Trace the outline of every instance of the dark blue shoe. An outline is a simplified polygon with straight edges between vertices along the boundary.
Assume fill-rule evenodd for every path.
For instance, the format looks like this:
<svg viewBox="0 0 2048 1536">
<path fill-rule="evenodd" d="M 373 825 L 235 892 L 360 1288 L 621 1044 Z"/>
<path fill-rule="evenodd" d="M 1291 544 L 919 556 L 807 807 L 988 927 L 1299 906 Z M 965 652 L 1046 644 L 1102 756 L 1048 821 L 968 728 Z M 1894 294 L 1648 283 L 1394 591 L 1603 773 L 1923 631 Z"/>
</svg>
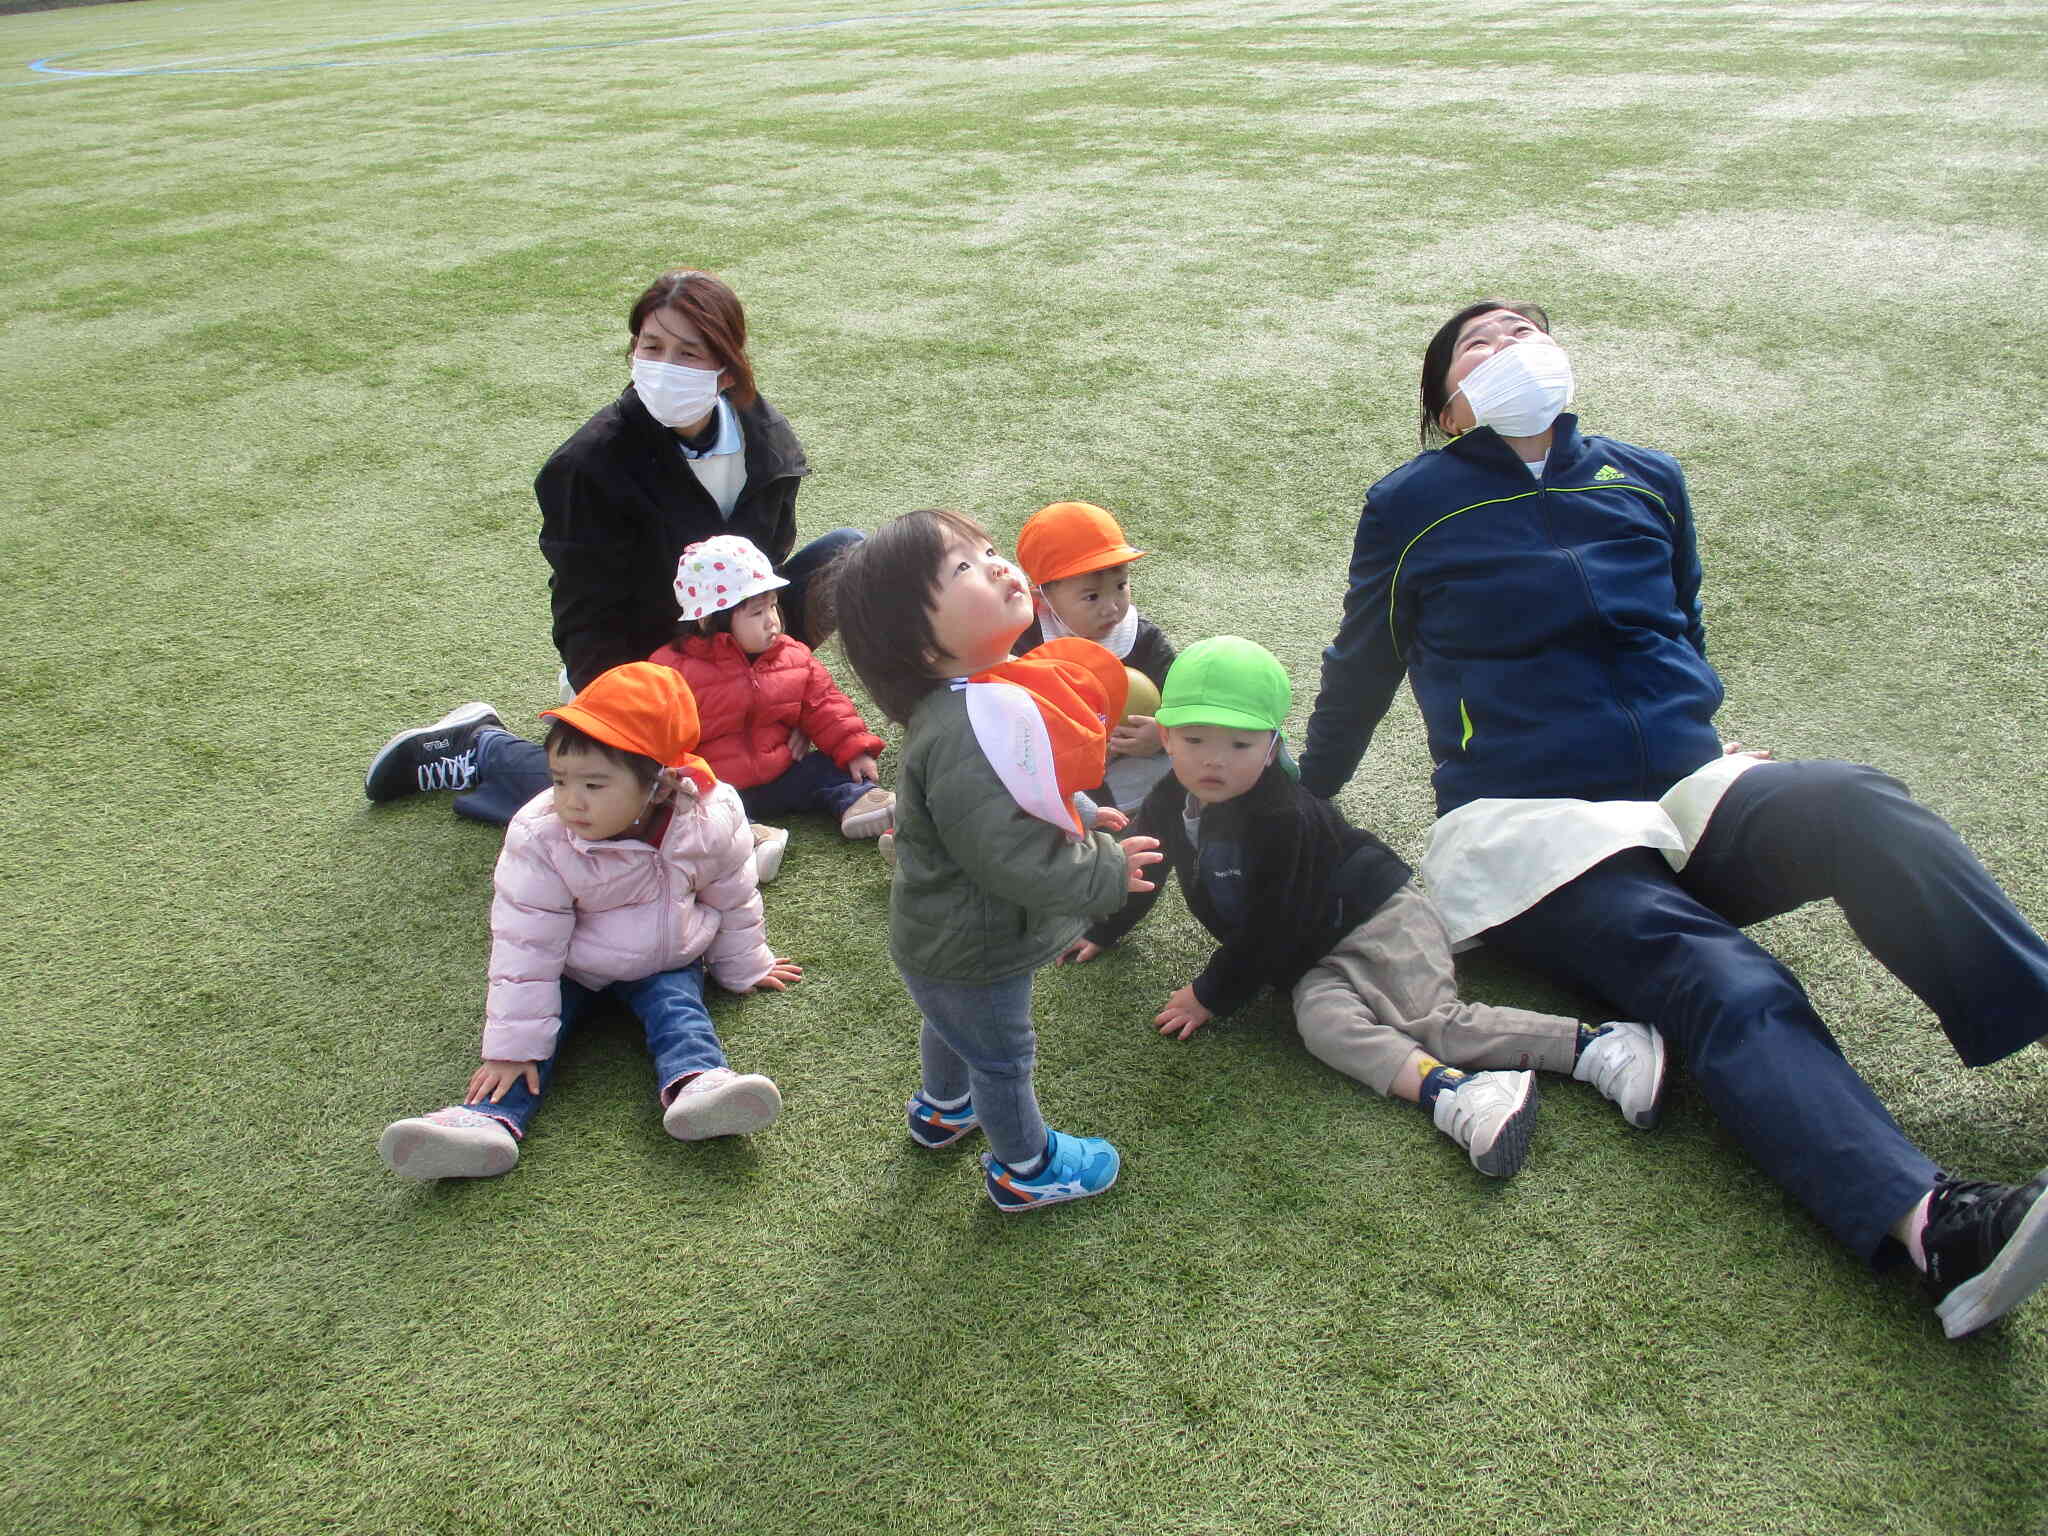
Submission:
<svg viewBox="0 0 2048 1536">
<path fill-rule="evenodd" d="M 1016 1212 L 1101 1194 L 1115 1183 L 1120 1167 L 1119 1153 L 1106 1139 L 1066 1135 L 1048 1128 L 1047 1163 L 1037 1174 L 1027 1178 L 1013 1173 L 1008 1166 L 987 1153 L 983 1153 L 987 1193 L 1000 1210 Z"/>
<path fill-rule="evenodd" d="M 1930 1202 L 1923 1244 L 1928 1261 L 1926 1282 L 1948 1338 L 1959 1338 L 1992 1322 L 2029 1297 L 2048 1276 L 2048 1168 L 2018 1188 L 1984 1181 L 1939 1179 Z"/>
<path fill-rule="evenodd" d="M 480 729 L 502 727 L 494 706 L 479 701 L 462 705 L 428 725 L 400 732 L 388 741 L 374 757 L 365 776 L 365 794 L 372 802 L 386 802 L 410 795 L 433 791 L 470 789 L 476 778 L 475 742 Z"/>
<path fill-rule="evenodd" d="M 970 1101 L 952 1110 L 941 1109 L 929 1102 L 921 1092 L 909 1100 L 906 1107 L 908 1128 L 912 1139 L 924 1147 L 934 1149 L 950 1146 L 978 1128 L 979 1122 Z"/>
</svg>

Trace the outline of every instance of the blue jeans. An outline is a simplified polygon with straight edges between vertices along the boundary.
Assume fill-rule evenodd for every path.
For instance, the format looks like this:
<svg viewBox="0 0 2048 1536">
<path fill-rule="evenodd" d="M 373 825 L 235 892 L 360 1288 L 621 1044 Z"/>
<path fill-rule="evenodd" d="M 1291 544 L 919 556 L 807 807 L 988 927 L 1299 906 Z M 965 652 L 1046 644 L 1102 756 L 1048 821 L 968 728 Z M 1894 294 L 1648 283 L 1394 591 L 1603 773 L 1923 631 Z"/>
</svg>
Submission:
<svg viewBox="0 0 2048 1536">
<path fill-rule="evenodd" d="M 776 779 L 738 790 L 749 819 L 759 821 L 796 811 L 823 810 L 837 817 L 874 786 L 855 780 L 827 754 L 814 748 Z"/>
<path fill-rule="evenodd" d="M 676 1080 L 689 1074 L 725 1066 L 727 1061 L 703 1001 L 703 965 L 697 963 L 637 980 L 616 982 L 600 991 L 620 997 L 640 1021 L 655 1065 L 657 1083 L 665 1102 Z M 601 994 L 566 978 L 561 981 L 561 1024 L 552 1054 L 538 1064 L 540 1091 L 530 1091 L 521 1076 L 497 1102 L 473 1101 L 463 1107 L 501 1119 L 521 1139 L 550 1083 L 564 1044 L 592 1001 Z"/>
<path fill-rule="evenodd" d="M 1046 1128 L 1031 1084 L 1037 1042 L 1029 1011 L 1034 972 L 1026 971 L 990 984 L 960 983 L 899 973 L 923 1020 L 920 1036 L 923 1092 L 927 1098 L 950 1103 L 969 1093 L 993 1155 L 1008 1165 L 1036 1159 L 1047 1144 Z"/>
<path fill-rule="evenodd" d="M 1844 761 L 1762 763 L 1728 789 L 1683 872 L 1646 848 L 1617 854 L 1485 935 L 1487 943 L 1608 999 L 1624 1016 L 1655 1023 L 1681 1055 L 1715 1113 L 1761 1167 L 1853 1251 L 1868 1259 L 1892 1257 L 1886 1231 L 1932 1184 L 1939 1170 L 1910 1141 L 1849 1062 L 1790 971 L 1738 929 L 1824 896 L 1835 900 L 1864 946 L 1931 1008 L 1966 1065 L 1985 1065 L 2022 1048 L 2048 1029 L 2048 948 L 1949 826 L 1882 772 Z"/>
</svg>

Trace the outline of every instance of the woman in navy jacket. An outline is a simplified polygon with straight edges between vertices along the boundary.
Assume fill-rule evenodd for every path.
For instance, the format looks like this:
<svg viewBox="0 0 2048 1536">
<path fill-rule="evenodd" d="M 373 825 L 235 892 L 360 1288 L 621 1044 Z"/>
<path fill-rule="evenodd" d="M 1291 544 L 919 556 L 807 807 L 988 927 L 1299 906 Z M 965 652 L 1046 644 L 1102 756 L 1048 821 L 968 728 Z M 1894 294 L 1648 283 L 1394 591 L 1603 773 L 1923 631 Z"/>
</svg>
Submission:
<svg viewBox="0 0 2048 1536">
<path fill-rule="evenodd" d="M 1841 1053 L 1794 976 L 1739 928 L 1824 896 L 1837 900 L 1864 945 L 1931 1007 L 1967 1065 L 1999 1061 L 2048 1030 L 2048 948 L 1948 825 L 1875 769 L 1837 761 L 1779 763 L 1723 745 L 1712 723 L 1723 689 L 1706 656 L 1698 555 L 1683 475 L 1669 455 L 1578 431 L 1569 364 L 1537 306 L 1488 299 L 1461 309 L 1431 339 L 1421 373 L 1423 453 L 1372 487 L 1357 532 L 1342 626 L 1329 649 L 1300 764 L 1303 787 L 1329 797 L 1350 778 L 1404 676 L 1424 715 L 1440 815 L 1423 868 L 1455 938 L 1483 940 L 1662 1029 L 1681 1052 L 1704 1096 L 1757 1162 L 1854 1251 L 1877 1263 L 1905 1252 L 1925 1273 L 1947 1334 L 1958 1337 L 2009 1311 L 2048 1278 L 2048 1170 L 2021 1187 L 1947 1178 L 1908 1139 Z"/>
</svg>

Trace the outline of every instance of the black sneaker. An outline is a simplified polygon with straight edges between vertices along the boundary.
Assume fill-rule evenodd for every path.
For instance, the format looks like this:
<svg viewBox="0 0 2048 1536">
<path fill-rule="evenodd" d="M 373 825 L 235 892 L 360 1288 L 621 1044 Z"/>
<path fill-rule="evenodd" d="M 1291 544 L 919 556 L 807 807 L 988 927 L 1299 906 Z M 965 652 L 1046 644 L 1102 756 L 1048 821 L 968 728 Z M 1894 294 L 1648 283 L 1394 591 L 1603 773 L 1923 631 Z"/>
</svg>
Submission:
<svg viewBox="0 0 2048 1536">
<path fill-rule="evenodd" d="M 468 789 L 474 781 L 476 772 L 474 745 L 479 729 L 502 726 L 494 706 L 479 701 L 462 705 L 431 724 L 396 734 L 374 757 L 365 776 L 364 791 L 372 802 L 383 802 L 427 791 Z"/>
<path fill-rule="evenodd" d="M 1926 1282 L 1948 1338 L 1962 1338 L 2002 1316 L 2025 1299 L 2048 1278 L 2048 1202 L 2040 1198 L 2048 1188 L 2048 1168 L 2025 1185 L 2016 1187 L 1992 1182 L 1943 1178 L 1937 1182 L 1929 1207 L 1923 1243 L 1928 1263 Z"/>
</svg>

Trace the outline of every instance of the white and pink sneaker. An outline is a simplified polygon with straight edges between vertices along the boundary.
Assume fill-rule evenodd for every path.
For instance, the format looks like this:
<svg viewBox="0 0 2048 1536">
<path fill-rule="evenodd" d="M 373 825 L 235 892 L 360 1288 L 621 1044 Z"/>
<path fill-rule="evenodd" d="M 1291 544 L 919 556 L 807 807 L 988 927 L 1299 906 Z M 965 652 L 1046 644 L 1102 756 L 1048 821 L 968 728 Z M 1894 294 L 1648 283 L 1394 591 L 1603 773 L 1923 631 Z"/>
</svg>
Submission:
<svg viewBox="0 0 2048 1536">
<path fill-rule="evenodd" d="M 779 1117 L 782 1102 L 778 1088 L 770 1078 L 757 1074 L 740 1074 L 723 1067 L 700 1072 L 684 1084 L 664 1111 L 663 1126 L 670 1136 L 687 1141 L 748 1134 L 768 1127 Z"/>
<path fill-rule="evenodd" d="M 391 1171 L 405 1177 L 423 1180 L 489 1177 L 509 1172 L 519 1161 L 518 1142 L 502 1121 L 459 1106 L 451 1106 L 425 1116 L 402 1119 L 387 1126 L 379 1141 L 379 1153 Z"/>
</svg>

